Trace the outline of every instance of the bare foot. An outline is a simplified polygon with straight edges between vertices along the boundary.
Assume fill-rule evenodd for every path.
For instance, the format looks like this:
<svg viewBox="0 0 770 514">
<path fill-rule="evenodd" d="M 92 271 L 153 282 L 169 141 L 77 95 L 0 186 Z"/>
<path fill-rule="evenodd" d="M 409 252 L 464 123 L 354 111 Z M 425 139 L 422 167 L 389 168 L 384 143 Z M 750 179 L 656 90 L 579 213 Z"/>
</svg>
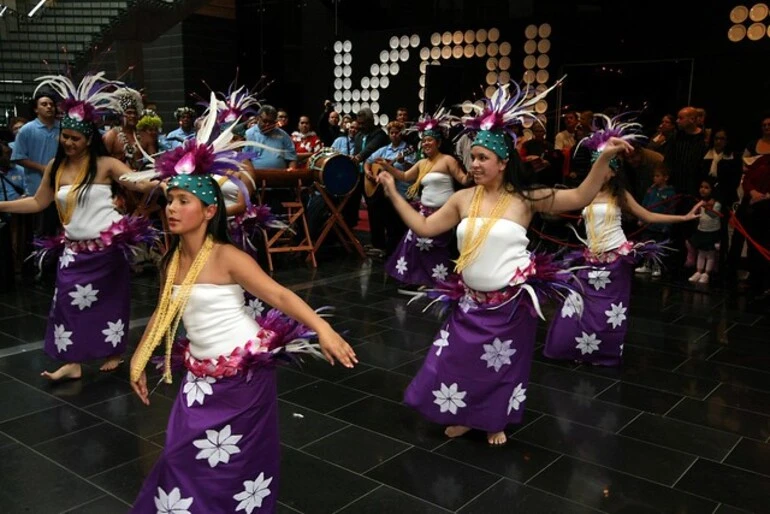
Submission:
<svg viewBox="0 0 770 514">
<path fill-rule="evenodd" d="M 100 371 L 107 372 L 115 370 L 120 364 L 124 362 L 120 356 L 114 356 L 109 358 L 104 362 L 100 368 Z"/>
<path fill-rule="evenodd" d="M 488 443 L 493 446 L 502 446 L 507 442 L 507 438 L 504 432 L 500 431 L 501 432 L 488 433 Z"/>
<path fill-rule="evenodd" d="M 62 366 L 54 372 L 50 373 L 47 371 L 42 371 L 41 376 L 53 381 L 58 381 L 64 379 L 75 380 L 81 378 L 82 374 L 81 365 L 78 363 L 69 363 Z"/>
<path fill-rule="evenodd" d="M 466 426 L 462 426 L 456 425 L 458 426 L 448 426 L 445 430 L 445 435 L 450 438 L 462 437 L 466 433 L 472 429 Z"/>
</svg>

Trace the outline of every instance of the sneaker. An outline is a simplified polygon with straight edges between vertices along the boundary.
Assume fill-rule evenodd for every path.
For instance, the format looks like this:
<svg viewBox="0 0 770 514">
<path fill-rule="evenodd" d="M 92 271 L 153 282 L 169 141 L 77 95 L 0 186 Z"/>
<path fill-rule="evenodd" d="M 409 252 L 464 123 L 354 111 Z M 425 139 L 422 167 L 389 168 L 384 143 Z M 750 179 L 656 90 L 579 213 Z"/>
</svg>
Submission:
<svg viewBox="0 0 770 514">
<path fill-rule="evenodd" d="M 660 266 L 653 266 L 651 276 L 654 278 L 658 278 L 662 276 L 662 271 Z"/>
<path fill-rule="evenodd" d="M 642 274 L 650 273 L 651 272 L 650 268 L 646 265 L 644 265 L 635 269 L 635 273 Z"/>
<path fill-rule="evenodd" d="M 707 273 L 702 273 L 697 282 L 701 284 L 708 284 L 709 282 L 709 274 Z"/>
<path fill-rule="evenodd" d="M 702 273 L 701 273 L 697 271 L 688 279 L 688 281 L 693 283 L 698 282 L 701 277 Z"/>
</svg>

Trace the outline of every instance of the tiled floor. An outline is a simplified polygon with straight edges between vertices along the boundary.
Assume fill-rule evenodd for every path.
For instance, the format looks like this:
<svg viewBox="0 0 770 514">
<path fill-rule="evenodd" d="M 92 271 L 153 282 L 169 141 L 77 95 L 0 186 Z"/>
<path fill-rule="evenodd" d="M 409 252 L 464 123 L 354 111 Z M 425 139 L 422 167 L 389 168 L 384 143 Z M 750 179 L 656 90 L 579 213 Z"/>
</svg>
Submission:
<svg viewBox="0 0 770 514">
<path fill-rule="evenodd" d="M 384 276 L 381 265 L 344 260 L 322 263 L 318 270 L 281 271 L 275 275 L 314 305 L 337 305 L 336 326 L 346 331 L 362 362 L 353 372 L 316 362 L 299 369 L 282 369 L 279 374 L 282 454 L 281 513 L 526 513 L 641 512 L 703 513 L 770 512 L 770 314 L 767 303 L 752 303 L 738 294 L 636 280 L 623 369 L 603 369 L 549 361 L 536 352 L 524 424 L 509 429 L 510 442 L 503 448 L 488 448 L 481 433 L 447 442 L 441 431 L 401 404 L 402 392 L 419 366 L 441 317 L 407 304 Z M 110 376 L 89 367 L 83 380 L 50 386 L 37 373 L 54 365 L 39 349 L 51 292 L 42 287 L 16 293 L 0 295 L 0 513 L 125 513 L 162 447 L 167 416 L 178 385 L 158 388 L 148 409 L 131 394 L 125 366 Z M 137 342 L 158 293 L 153 278 L 139 276 L 134 283 L 132 342 Z"/>
</svg>

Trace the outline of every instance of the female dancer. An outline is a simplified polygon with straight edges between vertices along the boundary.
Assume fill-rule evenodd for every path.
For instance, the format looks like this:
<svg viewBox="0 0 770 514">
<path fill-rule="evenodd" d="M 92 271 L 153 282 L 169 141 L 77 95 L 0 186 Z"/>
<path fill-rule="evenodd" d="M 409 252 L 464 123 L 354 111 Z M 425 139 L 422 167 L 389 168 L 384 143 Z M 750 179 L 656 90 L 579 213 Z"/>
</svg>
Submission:
<svg viewBox="0 0 770 514">
<path fill-rule="evenodd" d="M 627 314 L 630 298 L 631 280 L 635 263 L 641 256 L 656 259 L 661 250 L 661 245 L 653 241 L 636 244 L 627 240 L 621 226 L 621 215 L 624 210 L 645 223 L 678 223 L 697 219 L 700 202 L 686 215 L 670 215 L 650 212 L 638 204 L 624 186 L 617 161 L 611 161 L 611 172 L 606 178 L 600 192 L 583 211 L 587 237 L 583 242 L 586 246 L 579 258 L 585 266 L 576 273 L 582 287 L 581 295 L 574 292 L 567 297 L 550 326 L 543 354 L 552 359 L 574 360 L 602 366 L 618 366 L 621 362 L 625 335 L 627 330 Z M 640 137 L 637 132 L 640 127 L 638 123 L 622 123 L 619 116 L 612 119 L 601 115 L 605 126 L 596 130 L 578 144 L 593 152 L 593 159 L 599 158 L 608 140 L 617 137 L 630 142 Z"/>
<path fill-rule="evenodd" d="M 322 354 L 333 365 L 335 360 L 350 368 L 357 362 L 354 351 L 320 316 L 291 292 L 273 281 L 252 258 L 229 243 L 222 191 L 209 172 L 231 165 L 228 150 L 216 143 L 211 145 L 192 140 L 185 143 L 186 155 L 170 154 L 156 160 L 155 169 L 163 176 L 172 176 L 167 187 L 167 213 L 173 240 L 162 264 L 162 287 L 160 300 L 131 362 L 131 383 L 143 403 L 150 404 L 145 368 L 153 349 L 165 339 L 166 345 L 164 380 L 171 382 L 171 361 L 181 362 L 188 372 L 172 409 L 163 452 L 142 488 L 131 512 L 203 512 L 213 514 L 229 512 L 275 512 L 277 498 L 279 463 L 275 364 L 295 351 L 320 355 L 307 340 L 317 334 Z M 244 289 L 305 325 L 298 323 L 273 310 L 258 324 L 243 308 Z M 189 339 L 178 346 L 173 358 L 171 341 L 182 319 Z M 205 122 L 201 132 L 210 130 Z"/>
<path fill-rule="evenodd" d="M 472 183 L 472 176 L 464 172 L 456 160 L 452 156 L 441 153 L 439 147 L 443 136 L 442 131 L 448 129 L 454 119 L 440 109 L 433 117 L 429 116 L 415 125 L 421 136 L 421 147 L 425 157 L 405 172 L 399 170 L 387 161 L 380 159 L 376 161 L 397 180 L 414 183 L 407 191 L 407 197 L 413 198 L 420 194 L 417 208 L 421 215 L 429 216 L 446 203 L 454 192 L 453 179 L 464 185 Z M 446 279 L 452 267 L 449 246 L 452 240 L 451 230 L 433 237 L 416 237 L 412 230 L 408 230 L 395 251 L 386 264 L 386 269 L 390 276 L 403 283 L 413 285 L 429 286 Z"/>
<path fill-rule="evenodd" d="M 632 147 L 620 139 L 611 139 L 583 183 L 574 190 L 533 189 L 523 181 L 525 174 L 508 129 L 524 117 L 535 116 L 529 109 L 551 90 L 524 101 L 520 91 L 512 99 L 501 87 L 477 118 L 466 121 L 466 127 L 478 131 L 472 146 L 472 174 L 477 187 L 456 192 L 432 215 L 424 217 L 397 194 L 391 174 L 380 174 L 379 178 L 399 214 L 418 237 L 434 237 L 456 227 L 460 254 L 455 270 L 462 274 L 458 297 L 462 297 L 434 342 L 425 362 L 405 393 L 405 402 L 434 422 L 449 425 L 445 432 L 448 437 L 461 436 L 471 429 L 486 430 L 489 444 L 497 445 L 506 443 L 505 426 L 521 421 L 534 345 L 539 305 L 534 289 L 552 280 L 556 284 L 558 274 L 547 259 L 533 258 L 527 250 L 527 228 L 534 212 L 554 212 L 574 210 L 588 204 L 599 190 L 609 170 L 609 160 Z"/>
<path fill-rule="evenodd" d="M 85 77 L 78 88 L 65 76 L 43 77 L 38 89 L 46 85 L 53 88 L 64 98 L 60 108 L 64 113 L 57 155 L 47 166 L 40 186 L 34 196 L 10 202 L 0 202 L 0 212 L 27 213 L 39 212 L 55 201 L 65 235 L 40 243 L 44 249 L 38 254 L 41 260 L 53 252 L 61 252 L 52 306 L 45 338 L 45 351 L 50 357 L 67 363 L 52 373 L 43 371 L 42 376 L 52 380 L 81 378 L 81 361 L 106 358 L 100 370 L 109 372 L 118 366 L 126 346 L 130 311 L 130 269 L 125 250 L 141 242 L 152 243 L 153 237 L 148 221 L 124 216 L 114 208 L 112 187 L 122 175 L 132 172 L 125 164 L 109 156 L 94 123 L 102 115 L 118 108 L 114 94 L 106 91 L 120 84 L 108 81 L 100 74 Z M 151 190 L 157 183 L 127 183 L 131 189 L 142 192 Z"/>
</svg>

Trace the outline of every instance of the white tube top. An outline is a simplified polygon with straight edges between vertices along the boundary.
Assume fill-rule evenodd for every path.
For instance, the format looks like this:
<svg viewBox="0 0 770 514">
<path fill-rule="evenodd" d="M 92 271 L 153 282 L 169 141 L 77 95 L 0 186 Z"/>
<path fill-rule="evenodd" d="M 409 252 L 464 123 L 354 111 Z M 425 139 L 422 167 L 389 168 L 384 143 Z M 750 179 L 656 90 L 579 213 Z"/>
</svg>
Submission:
<svg viewBox="0 0 770 514">
<path fill-rule="evenodd" d="M 215 359 L 220 356 L 227 356 L 236 348 L 255 338 L 260 329 L 259 324 L 245 311 L 243 290 L 239 284 L 218 285 L 214 284 L 194 284 L 183 317 L 183 322 L 190 344 L 190 353 L 197 359 Z M 176 296 L 181 286 L 174 285 L 172 295 Z"/>
<path fill-rule="evenodd" d="M 229 208 L 238 204 L 238 195 L 240 190 L 236 184 L 231 180 L 220 175 L 213 175 L 214 178 L 220 186 L 221 191 L 222 191 L 225 208 Z"/>
<path fill-rule="evenodd" d="M 78 202 L 79 190 L 75 195 L 76 205 L 69 224 L 64 226 L 65 235 L 68 239 L 78 241 L 98 238 L 102 232 L 106 230 L 115 222 L 120 220 L 123 216 L 115 208 L 113 201 L 111 186 L 107 184 L 92 184 L 85 193 L 84 202 Z M 66 197 L 72 186 L 66 185 L 60 187 L 56 194 L 58 203 L 62 209 L 66 209 Z"/>
<path fill-rule="evenodd" d="M 596 253 L 603 253 L 617 248 L 624 244 L 627 240 L 622 228 L 621 220 L 622 216 L 621 210 L 617 206 L 602 202 L 603 203 L 593 203 L 583 209 L 582 213 L 584 221 L 586 225 L 586 240 L 590 249 Z M 605 219 L 609 208 L 616 211 L 609 226 L 605 226 Z M 593 228 L 589 227 L 589 209 L 593 210 Z M 592 233 L 600 240 L 593 242 Z"/>
<path fill-rule="evenodd" d="M 454 192 L 452 177 L 448 174 L 437 172 L 429 172 L 423 178 L 421 185 L 423 186 L 420 201 L 424 206 L 431 208 L 436 209 L 444 205 Z"/>
<path fill-rule="evenodd" d="M 498 218 L 492 227 L 487 238 L 482 244 L 477 258 L 462 271 L 463 280 L 468 287 L 475 290 L 484 292 L 495 291 L 506 287 L 515 274 L 516 270 L 526 268 L 530 263 L 530 254 L 527 248 L 529 243 L 526 228 L 511 220 Z M 468 218 L 464 218 L 457 227 L 458 248 L 462 249 L 468 222 Z M 479 231 L 484 218 L 479 218 L 476 224 L 475 230 Z"/>
</svg>

